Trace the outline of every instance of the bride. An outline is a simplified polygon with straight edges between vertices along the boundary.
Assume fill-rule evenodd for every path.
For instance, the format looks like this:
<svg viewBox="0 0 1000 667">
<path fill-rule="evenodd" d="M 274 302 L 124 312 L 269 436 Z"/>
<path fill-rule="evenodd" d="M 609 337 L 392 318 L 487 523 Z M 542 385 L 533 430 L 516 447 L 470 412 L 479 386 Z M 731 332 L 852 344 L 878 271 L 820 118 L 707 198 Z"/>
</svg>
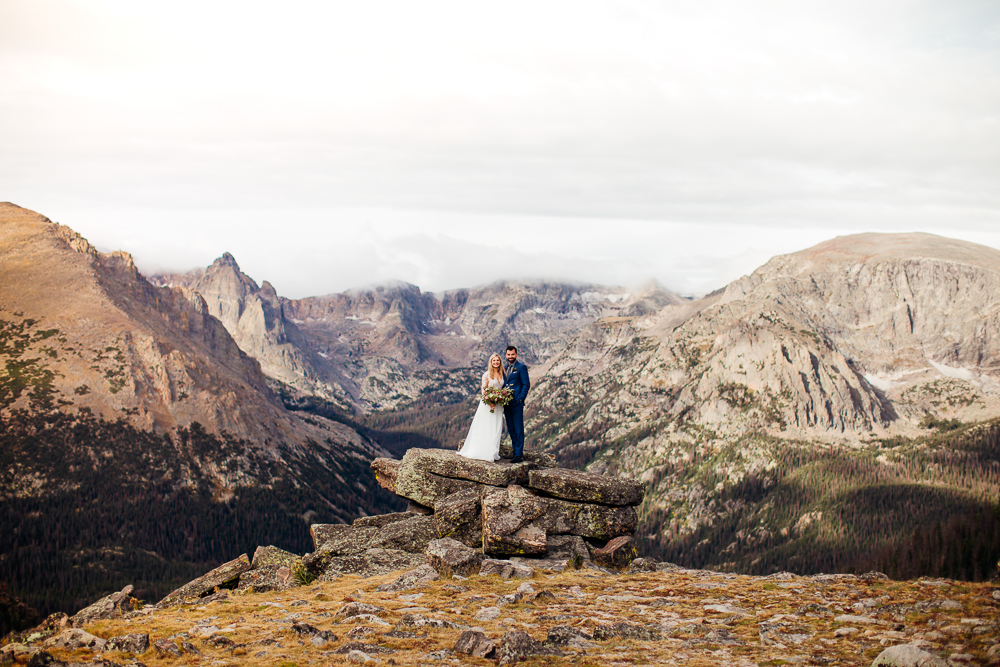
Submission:
<svg viewBox="0 0 1000 667">
<path fill-rule="evenodd" d="M 499 447 L 504 421 L 504 414 L 502 406 L 491 406 L 480 401 L 463 446 L 458 454 L 464 457 L 492 462 L 500 459 L 499 452 Z M 489 359 L 487 370 L 482 377 L 481 390 L 491 387 L 499 388 L 503 386 L 504 378 L 501 357 L 497 354 L 493 354 Z M 491 407 L 495 408 L 494 412 L 490 412 Z"/>
</svg>

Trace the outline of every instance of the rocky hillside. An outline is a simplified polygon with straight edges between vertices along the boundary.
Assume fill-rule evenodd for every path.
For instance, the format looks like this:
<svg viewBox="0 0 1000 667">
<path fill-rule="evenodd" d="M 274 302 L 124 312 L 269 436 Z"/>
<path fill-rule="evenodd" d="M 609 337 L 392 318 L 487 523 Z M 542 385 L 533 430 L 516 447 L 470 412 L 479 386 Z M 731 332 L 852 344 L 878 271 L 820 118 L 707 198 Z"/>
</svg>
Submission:
<svg viewBox="0 0 1000 667">
<path fill-rule="evenodd" d="M 152 276 L 154 284 L 185 286 L 204 296 L 210 312 L 221 320 L 244 351 L 260 361 L 265 374 L 301 392 L 364 411 L 402 407 L 417 399 L 449 403 L 469 396 L 489 354 L 502 351 L 510 342 L 517 345 L 522 359 L 531 364 L 539 363 L 561 349 L 580 327 L 604 317 L 648 315 L 685 300 L 653 283 L 636 290 L 549 282 L 500 282 L 484 287 L 433 294 L 406 283 L 395 283 L 330 295 L 296 300 L 275 297 L 274 289 L 266 282 L 260 287 L 241 271 L 228 253 L 205 270 Z"/>
<path fill-rule="evenodd" d="M 262 531 L 289 544 L 308 541 L 307 522 L 314 514 L 341 521 L 395 506 L 395 501 L 359 470 L 386 451 L 344 424 L 289 412 L 269 388 L 259 362 L 242 351 L 196 291 L 152 286 L 139 274 L 129 254 L 101 254 L 72 230 L 25 209 L 0 203 L 0 547 L 0 580 L 8 582 L 14 594 L 43 611 L 51 610 L 53 589 L 72 597 L 115 578 L 122 567 L 170 578 L 185 568 L 232 556 L 226 550 Z M 105 561 L 100 575 L 82 575 L 68 584 L 58 572 L 66 562 Z M 232 539 L 204 544 L 195 536 L 215 525 Z"/>
<path fill-rule="evenodd" d="M 996 438 L 990 430 L 962 428 L 1000 415 L 1000 318 L 1000 251 L 923 234 L 886 235 L 866 234 L 835 239 L 805 251 L 773 259 L 751 275 L 698 302 L 667 306 L 655 314 L 601 319 L 589 325 L 534 374 L 540 379 L 529 400 L 529 430 L 538 446 L 568 462 L 598 471 L 614 469 L 650 482 L 644 529 L 658 549 L 711 552 L 713 561 L 752 569 L 766 567 L 763 553 L 804 533 L 819 541 L 859 530 L 840 510 L 849 496 L 860 500 L 876 486 L 891 485 L 911 514 L 890 503 L 891 513 L 911 529 L 963 513 L 973 534 L 981 512 L 992 513 L 998 494 L 994 467 L 1000 457 Z M 928 438 L 929 430 L 957 429 L 951 438 Z M 740 555 L 763 558 L 744 565 Z M 947 489 L 948 498 L 926 499 Z"/>
</svg>

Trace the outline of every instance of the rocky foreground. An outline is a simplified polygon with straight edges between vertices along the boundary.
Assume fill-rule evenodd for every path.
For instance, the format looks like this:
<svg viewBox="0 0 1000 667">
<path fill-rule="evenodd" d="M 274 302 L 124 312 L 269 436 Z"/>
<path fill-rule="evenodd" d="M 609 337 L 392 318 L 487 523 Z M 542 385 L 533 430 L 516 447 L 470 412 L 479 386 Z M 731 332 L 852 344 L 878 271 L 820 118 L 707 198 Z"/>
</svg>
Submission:
<svg viewBox="0 0 1000 667">
<path fill-rule="evenodd" d="M 412 501 L 408 512 L 359 518 L 351 525 L 312 525 L 315 551 L 301 557 L 269 545 L 225 564 L 169 594 L 155 606 L 133 599 L 130 586 L 69 617 L 55 614 L 35 629 L 7 636 L 0 651 L 0 664 L 55 665 L 285 665 L 367 663 L 398 665 L 461 663 L 612 665 L 1000 665 L 1000 585 L 940 580 L 893 582 L 883 574 L 798 576 L 786 572 L 761 578 L 689 569 L 636 557 L 632 535 L 643 487 L 634 481 L 553 468 L 551 458 L 536 454 L 523 464 L 473 462 L 440 450 L 410 450 L 402 461 L 376 460 L 373 464 L 379 483 Z"/>
</svg>

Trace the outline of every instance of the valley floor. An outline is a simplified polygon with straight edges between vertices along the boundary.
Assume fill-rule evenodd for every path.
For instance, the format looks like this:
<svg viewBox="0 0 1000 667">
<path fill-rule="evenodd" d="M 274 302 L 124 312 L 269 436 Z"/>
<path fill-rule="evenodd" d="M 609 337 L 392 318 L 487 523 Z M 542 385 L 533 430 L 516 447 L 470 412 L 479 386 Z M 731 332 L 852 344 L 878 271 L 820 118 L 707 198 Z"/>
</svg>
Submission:
<svg viewBox="0 0 1000 667">
<path fill-rule="evenodd" d="M 145 665 L 323 665 L 365 661 L 359 651 L 384 665 L 495 664 L 495 660 L 477 658 L 452 651 L 464 630 L 477 627 L 499 648 L 510 631 L 523 631 L 541 645 L 549 638 L 561 655 L 528 656 L 528 665 L 715 665 L 746 666 L 795 664 L 868 666 L 886 647 L 913 644 L 954 665 L 1000 664 L 1000 585 L 937 579 L 897 582 L 873 574 L 796 576 L 788 573 L 757 577 L 687 569 L 618 575 L 587 568 L 520 580 L 478 576 L 440 579 L 406 591 L 378 592 L 376 586 L 394 581 L 400 573 L 364 579 L 348 575 L 331 582 L 260 595 L 215 594 L 215 601 L 135 612 L 128 620 L 101 621 L 85 629 L 103 638 L 133 633 L 149 633 L 151 646 L 166 639 L 181 652 L 176 657 L 154 647 L 137 658 Z M 57 658 L 68 662 L 93 660 L 93 652 L 48 650 Z M 103 658 L 126 665 L 130 655 L 107 651 Z M 521 600 L 505 606 L 503 597 L 521 589 Z"/>
</svg>

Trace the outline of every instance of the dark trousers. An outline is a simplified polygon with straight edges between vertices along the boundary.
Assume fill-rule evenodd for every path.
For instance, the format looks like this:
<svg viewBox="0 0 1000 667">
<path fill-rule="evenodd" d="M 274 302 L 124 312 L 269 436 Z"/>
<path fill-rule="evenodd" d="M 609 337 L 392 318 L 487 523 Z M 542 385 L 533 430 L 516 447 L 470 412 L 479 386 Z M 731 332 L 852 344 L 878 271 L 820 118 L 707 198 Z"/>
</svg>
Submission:
<svg viewBox="0 0 1000 667">
<path fill-rule="evenodd" d="M 524 439 L 523 410 L 523 403 L 513 404 L 513 403 L 504 407 L 504 414 L 508 432 L 511 438 L 514 456 L 519 457 L 523 455 Z"/>
</svg>

